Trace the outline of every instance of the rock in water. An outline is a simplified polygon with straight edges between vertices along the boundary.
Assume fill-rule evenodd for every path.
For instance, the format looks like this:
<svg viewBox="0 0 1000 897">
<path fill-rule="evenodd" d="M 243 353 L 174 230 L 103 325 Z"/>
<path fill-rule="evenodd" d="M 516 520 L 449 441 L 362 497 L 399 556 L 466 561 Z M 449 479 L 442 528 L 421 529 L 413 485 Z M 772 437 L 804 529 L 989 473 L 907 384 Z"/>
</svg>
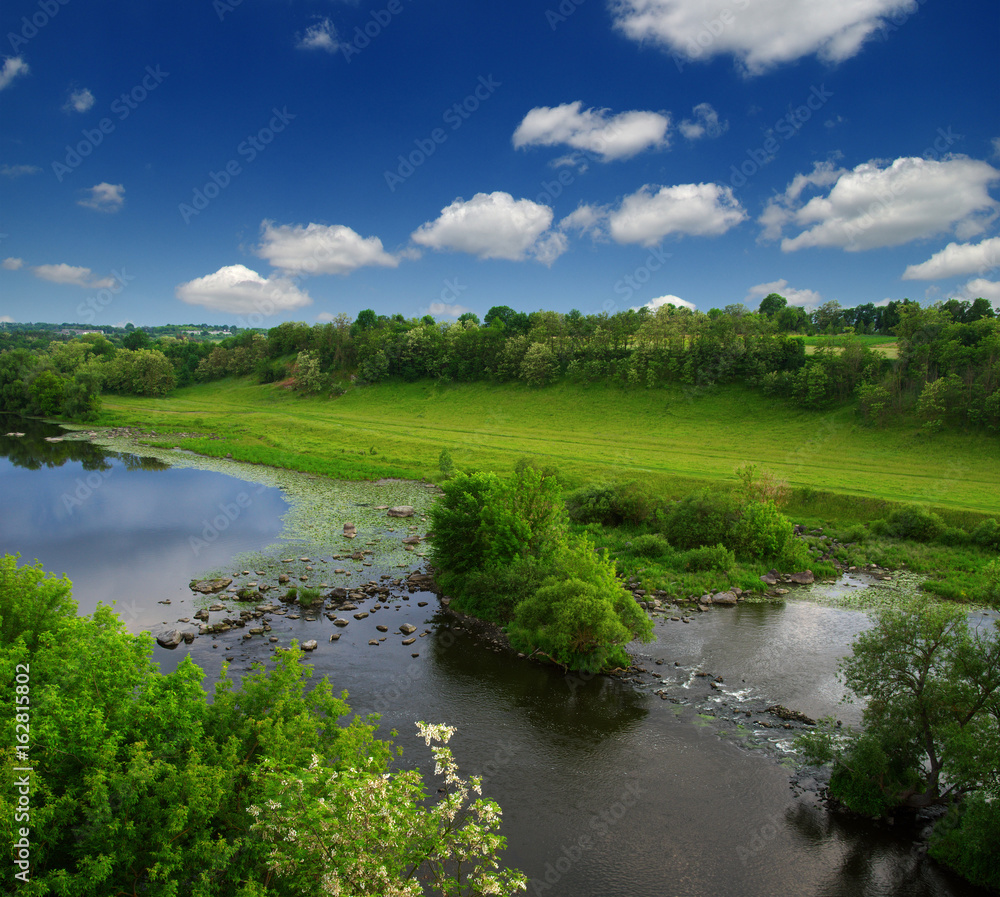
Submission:
<svg viewBox="0 0 1000 897">
<path fill-rule="evenodd" d="M 798 584 L 811 584 L 815 582 L 815 577 L 811 570 L 807 570 L 805 571 L 791 574 L 789 578 L 790 582 Z"/>
<path fill-rule="evenodd" d="M 387 516 L 402 518 L 414 516 L 415 511 L 412 506 L 398 506 L 390 508 L 387 512 Z"/>
<path fill-rule="evenodd" d="M 208 594 L 221 591 L 231 585 L 233 581 L 232 578 L 227 577 L 218 579 L 195 581 L 191 581 L 190 588 L 194 591 Z"/>
<path fill-rule="evenodd" d="M 306 641 L 302 643 L 301 647 L 303 651 L 312 651 L 317 649 L 318 645 L 317 641 L 313 639 Z"/>
<path fill-rule="evenodd" d="M 730 591 L 716 593 L 712 597 L 712 605 L 718 605 L 729 606 L 737 604 L 737 596 Z"/>
<path fill-rule="evenodd" d="M 177 647 L 183 639 L 183 634 L 179 631 L 174 629 L 157 636 L 157 643 L 163 647 L 171 649 Z"/>
<path fill-rule="evenodd" d="M 416 627 L 408 623 L 405 623 L 400 625 L 399 629 L 403 634 L 408 635 L 416 631 Z"/>
</svg>

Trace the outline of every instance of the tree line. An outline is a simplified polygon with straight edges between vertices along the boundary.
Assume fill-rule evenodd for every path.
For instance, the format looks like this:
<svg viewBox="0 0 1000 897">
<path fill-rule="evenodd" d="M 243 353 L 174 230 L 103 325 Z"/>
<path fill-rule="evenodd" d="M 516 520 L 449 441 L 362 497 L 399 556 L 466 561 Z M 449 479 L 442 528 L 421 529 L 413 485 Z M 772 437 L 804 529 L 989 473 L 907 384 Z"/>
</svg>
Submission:
<svg viewBox="0 0 1000 897">
<path fill-rule="evenodd" d="M 518 382 L 541 388 L 559 380 L 631 388 L 657 388 L 672 385 L 695 391 L 721 384 L 744 383 L 807 408 L 821 408 L 854 400 L 863 419 L 878 426 L 899 415 L 915 415 L 931 430 L 950 424 L 1000 431 L 1000 324 L 989 302 L 950 300 L 927 308 L 909 300 L 844 309 L 830 301 L 810 313 L 771 293 L 754 312 L 739 304 L 703 313 L 669 305 L 593 315 L 547 311 L 524 313 L 503 305 L 491 308 L 482 322 L 470 312 L 449 323 L 362 310 L 353 321 L 345 313 L 325 324 L 283 323 L 265 332 L 246 330 L 215 342 L 169 335 L 153 339 L 144 328 L 113 338 L 93 333 L 69 340 L 21 346 L 15 334 L 0 333 L 0 399 L 5 410 L 82 417 L 96 413 L 101 391 L 159 396 L 176 387 L 234 376 L 253 376 L 261 382 L 281 382 L 307 393 L 337 395 L 353 384 L 375 384 L 389 379 Z M 871 332 L 896 336 L 899 357 L 891 361 L 858 337 Z M 809 356 L 802 335 L 831 335 L 832 341 Z"/>
</svg>

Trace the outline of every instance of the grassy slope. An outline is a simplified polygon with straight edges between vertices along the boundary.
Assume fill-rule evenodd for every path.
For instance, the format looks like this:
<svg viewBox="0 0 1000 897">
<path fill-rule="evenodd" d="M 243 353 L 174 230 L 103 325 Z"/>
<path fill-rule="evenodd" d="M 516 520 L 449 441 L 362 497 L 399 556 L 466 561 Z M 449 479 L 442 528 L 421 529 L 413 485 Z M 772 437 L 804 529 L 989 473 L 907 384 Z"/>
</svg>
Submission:
<svg viewBox="0 0 1000 897">
<path fill-rule="evenodd" d="M 919 502 L 955 512 L 1000 513 L 1000 448 L 996 440 L 979 434 L 942 433 L 932 438 L 917 436 L 913 425 L 878 431 L 859 426 L 851 408 L 811 413 L 780 405 L 740 388 L 717 388 L 697 394 L 680 390 L 632 390 L 562 384 L 539 390 L 515 384 L 387 384 L 352 390 L 339 399 L 303 398 L 277 387 L 232 380 L 180 390 L 164 400 L 106 396 L 101 423 L 150 427 L 160 432 L 198 431 L 216 433 L 221 439 L 165 439 L 199 452 L 348 478 L 391 476 L 437 478 L 440 449 L 448 447 L 457 466 L 507 470 L 523 455 L 558 467 L 572 484 L 612 477 L 641 477 L 677 496 L 706 481 L 732 481 L 733 468 L 745 461 L 758 462 L 806 493 L 798 495 L 799 512 L 808 512 L 808 488 L 846 494 L 815 508 L 817 515 L 861 519 L 885 500 Z"/>
</svg>

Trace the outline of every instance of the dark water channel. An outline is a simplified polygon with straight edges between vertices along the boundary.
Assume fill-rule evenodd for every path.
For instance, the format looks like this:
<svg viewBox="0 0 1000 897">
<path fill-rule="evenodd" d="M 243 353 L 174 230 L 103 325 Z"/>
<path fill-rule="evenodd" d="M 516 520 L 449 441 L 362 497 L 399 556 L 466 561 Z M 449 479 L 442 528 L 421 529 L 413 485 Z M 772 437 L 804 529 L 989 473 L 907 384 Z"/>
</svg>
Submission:
<svg viewBox="0 0 1000 897">
<path fill-rule="evenodd" d="M 463 773 L 484 775 L 484 792 L 503 806 L 508 862 L 530 876 L 528 893 L 572 897 L 675 897 L 804 895 L 858 897 L 981 894 L 913 850 L 914 833 L 904 827 L 853 821 L 829 814 L 796 772 L 789 730 L 753 727 L 747 714 L 777 702 L 813 717 L 834 714 L 848 723 L 857 719 L 857 708 L 841 705 L 835 665 L 868 619 L 860 613 L 799 599 L 778 605 L 713 609 L 684 621 L 657 620 L 657 642 L 637 648 L 644 674 L 635 682 L 599 677 L 586 681 L 497 652 L 444 613 L 430 593 L 366 601 L 370 616 L 338 631 L 329 620 L 273 615 L 270 624 L 279 644 L 315 637 L 320 646 L 309 658 L 319 675 L 327 675 L 358 713 L 378 712 L 405 750 L 404 762 L 425 765 L 429 754 L 415 735 L 414 721 L 443 722 L 459 728 L 451 743 Z M 0 548 L 70 577 L 83 612 L 114 598 L 132 631 L 160 628 L 196 606 L 187 581 L 215 569 L 234 571 L 234 556 L 282 541 L 280 518 L 289 504 L 280 490 L 219 473 L 106 454 L 88 443 L 44 441 L 55 428 L 23 437 L 0 437 Z M 187 652 L 213 677 L 225 656 L 237 671 L 269 657 L 274 645 L 261 636 L 247 639 L 237 630 L 168 651 L 157 646 L 156 659 L 168 670 Z M 254 496 L 250 506 L 196 555 L 190 540 L 242 492 Z M 371 647 L 378 623 L 417 625 L 418 643 L 405 648 L 397 635 Z M 379 566 L 376 532 L 373 565 L 344 574 L 360 582 L 407 571 Z M 328 578 L 337 561 L 313 544 L 309 559 Z M 65 500 L 89 476 L 94 486 L 79 506 Z M 308 548 L 292 541 L 280 550 L 295 555 Z"/>
</svg>

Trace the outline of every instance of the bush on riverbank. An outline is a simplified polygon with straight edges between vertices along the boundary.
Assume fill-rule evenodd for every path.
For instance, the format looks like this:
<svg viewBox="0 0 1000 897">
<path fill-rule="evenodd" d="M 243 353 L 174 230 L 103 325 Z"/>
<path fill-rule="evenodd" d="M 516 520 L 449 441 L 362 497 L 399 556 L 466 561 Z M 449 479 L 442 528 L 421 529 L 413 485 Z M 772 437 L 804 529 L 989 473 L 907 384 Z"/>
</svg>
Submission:
<svg viewBox="0 0 1000 897">
<path fill-rule="evenodd" d="M 100 605 L 92 616 L 78 617 L 64 579 L 42 578 L 40 567 L 17 567 L 14 558 L 4 557 L 0 582 L 0 745 L 0 840 L 12 846 L 22 837 L 29 842 L 26 878 L 18 893 L 88 897 L 140 893 L 163 897 L 282 897 L 336 893 L 421 895 L 424 883 L 443 893 L 513 893 L 524 878 L 500 867 L 499 806 L 470 796 L 474 783 L 457 776 L 448 748 L 434 747 L 435 760 L 446 773 L 446 793 L 432 802 L 418 771 L 396 769 L 393 744 L 375 738 L 375 718 L 346 720 L 350 709 L 325 680 L 315 684 L 298 648 L 277 651 L 274 669 L 253 668 L 236 688 L 224 671 L 210 702 L 201 684 L 203 672 L 186 656 L 175 671 L 164 676 L 152 660 L 152 636 L 131 634 L 111 609 Z M 31 766 L 29 790 L 17 804 L 16 768 Z M 429 741 L 447 741 L 452 729 L 424 725 L 420 735 Z M 44 618 L 34 614 L 29 604 L 43 592 L 50 596 Z M 458 881 L 456 858 L 468 872 Z M 15 744 L 28 753 L 15 760 Z"/>
<path fill-rule="evenodd" d="M 979 885 L 1000 888 L 1000 866 L 995 849 L 1000 828 L 1000 637 L 995 630 L 973 630 L 963 609 L 925 601 L 905 608 L 885 608 L 874 615 L 874 626 L 856 637 L 851 655 L 841 662 L 840 673 L 849 695 L 864 701 L 863 732 L 842 732 L 829 720 L 797 742 L 808 762 L 833 764 L 829 793 L 852 811 L 878 818 L 900 808 L 951 807 L 951 814 L 937 827 L 930 852 Z"/>
<path fill-rule="evenodd" d="M 555 476 L 521 463 L 507 481 L 491 473 L 457 474 L 443 485 L 443 494 L 430 512 L 434 534 L 432 560 L 438 582 L 452 598 L 456 609 L 507 626 L 513 646 L 525 653 L 542 652 L 559 664 L 590 671 L 629 664 L 623 646 L 635 638 L 650 639 L 653 625 L 616 578 L 614 562 L 597 556 L 590 542 L 568 537 L 568 523 L 562 493 Z"/>
</svg>

